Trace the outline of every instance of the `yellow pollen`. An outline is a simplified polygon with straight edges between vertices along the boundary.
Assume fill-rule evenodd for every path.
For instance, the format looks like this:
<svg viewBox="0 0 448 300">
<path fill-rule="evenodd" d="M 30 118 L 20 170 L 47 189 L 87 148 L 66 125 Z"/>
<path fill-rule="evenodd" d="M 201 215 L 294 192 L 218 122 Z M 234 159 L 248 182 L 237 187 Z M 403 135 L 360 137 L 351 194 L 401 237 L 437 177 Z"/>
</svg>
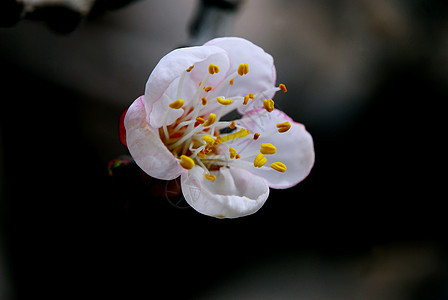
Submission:
<svg viewBox="0 0 448 300">
<path fill-rule="evenodd" d="M 229 126 L 230 129 L 234 129 L 236 126 L 235 120 L 234 122 L 233 120 Z"/>
<path fill-rule="evenodd" d="M 263 103 L 264 108 L 269 112 L 272 112 L 274 109 L 274 101 L 271 99 L 265 99 Z"/>
<path fill-rule="evenodd" d="M 229 149 L 230 154 L 230 158 L 232 159 L 236 157 L 237 154 L 235 149 L 231 147 Z"/>
<path fill-rule="evenodd" d="M 214 139 L 209 135 L 205 135 L 201 138 L 205 143 L 206 141 L 207 145 L 212 145 L 214 143 L 215 139 Z"/>
<path fill-rule="evenodd" d="M 198 86 L 201 86 L 202 85 L 202 81 L 200 82 L 199 82 Z"/>
<path fill-rule="evenodd" d="M 233 85 L 234 83 L 234 78 L 232 78 L 229 82 L 230 85 Z"/>
<path fill-rule="evenodd" d="M 182 108 L 185 102 L 183 99 L 179 99 L 169 104 L 169 107 L 173 109 L 178 109 Z"/>
<path fill-rule="evenodd" d="M 208 180 L 212 181 L 216 179 L 216 175 L 208 174 L 204 174 L 204 177 Z"/>
<path fill-rule="evenodd" d="M 254 96 L 252 93 L 248 93 L 248 95 L 247 95 L 250 99 L 254 100 L 255 97 Z"/>
<path fill-rule="evenodd" d="M 208 70 L 211 75 L 216 74 L 214 73 L 219 73 L 220 70 L 218 66 L 214 64 L 210 64 Z"/>
<path fill-rule="evenodd" d="M 186 72 L 190 72 L 194 67 L 194 65 L 190 66 L 186 71 Z"/>
<path fill-rule="evenodd" d="M 207 99 L 204 97 L 201 98 L 202 104 L 204 107 L 207 103 Z"/>
<path fill-rule="evenodd" d="M 270 167 L 275 170 L 279 172 L 284 173 L 287 169 L 287 168 L 284 163 L 279 162 L 275 162 L 271 164 Z"/>
<path fill-rule="evenodd" d="M 276 147 L 273 145 L 269 143 L 262 143 L 261 146 L 260 153 L 268 155 L 269 154 L 275 154 L 276 152 Z"/>
<path fill-rule="evenodd" d="M 260 133 L 255 133 L 253 139 L 256 140 L 260 137 Z"/>
<path fill-rule="evenodd" d="M 237 154 L 236 153 L 235 159 L 237 159 L 241 158 L 241 155 Z"/>
<path fill-rule="evenodd" d="M 196 122 L 200 123 L 198 124 L 203 124 L 205 121 L 205 119 L 201 117 L 197 117 L 196 120 Z"/>
<path fill-rule="evenodd" d="M 189 170 L 193 168 L 195 164 L 193 160 L 189 157 L 184 155 L 181 155 L 180 159 L 181 159 L 180 165 L 185 169 Z"/>
<path fill-rule="evenodd" d="M 237 73 L 241 76 L 246 75 L 249 71 L 249 65 L 247 63 L 243 63 L 241 64 L 240 64 L 237 70 Z"/>
<path fill-rule="evenodd" d="M 228 105 L 232 104 L 233 100 L 229 98 L 230 99 L 225 99 L 221 97 L 217 97 L 217 101 L 221 104 L 224 105 Z"/>
<path fill-rule="evenodd" d="M 280 90 L 282 90 L 285 94 L 287 91 L 287 89 L 285 85 L 284 84 L 280 84 L 279 86 Z"/>
<path fill-rule="evenodd" d="M 266 165 L 267 160 L 262 153 L 261 153 L 257 155 L 254 160 L 254 167 L 261 168 L 265 163 Z"/>
<path fill-rule="evenodd" d="M 250 134 L 250 131 L 246 129 L 241 129 L 237 132 L 235 132 L 222 137 L 221 136 L 222 142 L 226 142 L 233 139 L 237 138 L 244 137 Z"/>
<path fill-rule="evenodd" d="M 289 121 L 288 121 L 281 123 L 277 123 L 278 132 L 281 133 L 287 132 L 291 127 L 291 125 Z"/>
<path fill-rule="evenodd" d="M 207 92 L 211 91 L 213 87 L 211 86 L 207 86 L 209 87 L 205 87 L 203 88 L 205 92 Z"/>
<path fill-rule="evenodd" d="M 217 118 L 216 114 L 212 113 L 211 112 L 207 120 L 203 125 L 205 127 L 212 126 L 210 125 L 214 124 Z"/>
</svg>

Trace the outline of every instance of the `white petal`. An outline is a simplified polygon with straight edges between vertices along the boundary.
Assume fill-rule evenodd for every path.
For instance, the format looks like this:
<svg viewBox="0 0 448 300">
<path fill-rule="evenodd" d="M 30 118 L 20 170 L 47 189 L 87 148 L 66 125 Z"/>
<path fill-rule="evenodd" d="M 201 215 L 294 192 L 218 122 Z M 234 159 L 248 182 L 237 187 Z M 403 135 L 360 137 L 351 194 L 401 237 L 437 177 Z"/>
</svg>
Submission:
<svg viewBox="0 0 448 300">
<path fill-rule="evenodd" d="M 250 114 L 243 116 L 243 120 L 246 120 L 243 127 L 248 129 L 253 133 L 257 132 L 261 134 L 257 141 L 253 141 L 249 144 L 242 143 L 234 145 L 234 147 L 238 153 L 249 153 L 259 151 L 262 143 L 271 143 L 277 148 L 277 152 L 272 155 L 265 155 L 268 161 L 264 166 L 268 167 L 275 162 L 281 162 L 285 164 L 287 168 L 286 172 L 282 173 L 269 168 L 268 170 L 254 167 L 250 169 L 252 173 L 262 177 L 267 181 L 270 187 L 282 189 L 290 187 L 295 185 L 304 179 L 309 173 L 314 163 L 314 150 L 313 139 L 302 124 L 295 122 L 283 112 L 276 109 L 260 118 L 252 118 Z M 289 121 L 292 127 L 285 133 L 277 133 L 269 137 L 264 137 L 264 133 L 267 133 L 277 129 L 276 124 Z M 248 161 L 253 162 L 254 157 L 245 159 Z"/>
<path fill-rule="evenodd" d="M 214 181 L 210 181 L 205 178 L 202 168 L 196 166 L 181 176 L 182 191 L 185 198 L 189 205 L 199 212 L 206 215 L 222 218 L 235 218 L 255 213 L 265 202 L 269 194 L 269 188 L 265 180 L 260 177 L 254 176 L 245 170 L 230 168 L 222 168 L 218 171 L 211 172 L 217 177 Z"/>
<path fill-rule="evenodd" d="M 185 170 L 181 167 L 172 154 L 160 140 L 158 132 L 154 132 L 148 124 L 146 120 L 146 113 L 141 96 L 132 103 L 127 112 L 124 120 L 124 124 L 126 129 L 126 140 L 128 148 L 133 158 L 139 167 L 149 175 L 158 179 L 169 180 L 176 178 Z"/>
<path fill-rule="evenodd" d="M 275 92 L 271 89 L 275 86 L 276 76 L 276 71 L 273 59 L 271 55 L 267 53 L 260 47 L 245 39 L 236 37 L 225 37 L 223 38 L 217 38 L 210 41 L 205 44 L 219 47 L 223 49 L 227 52 L 230 59 L 230 72 L 235 72 L 241 63 L 248 63 L 249 67 L 249 73 L 242 76 L 237 75 L 234 84 L 230 90 L 229 98 L 236 96 L 244 96 L 249 93 L 256 94 L 269 90 L 272 91 L 259 96 L 258 102 L 262 101 L 266 98 L 272 98 Z M 238 110 L 242 113 L 249 107 L 241 106 Z M 260 107 L 260 102 L 257 106 Z"/>
<path fill-rule="evenodd" d="M 163 123 L 166 111 L 170 110 L 168 104 L 176 100 L 180 77 L 190 66 L 194 65 L 193 70 L 187 74 L 183 86 L 182 93 L 179 98 L 185 99 L 187 106 L 198 86 L 198 83 L 203 80 L 208 73 L 208 66 L 212 63 L 216 64 L 221 70 L 220 72 L 210 76 L 207 85 L 208 86 L 218 85 L 223 79 L 228 71 L 229 65 L 229 60 L 225 51 L 219 47 L 209 46 L 200 46 L 198 47 L 193 47 L 177 49 L 169 53 L 162 58 L 151 74 L 146 84 L 144 99 L 145 108 L 150 113 L 148 119 L 153 128 L 160 128 Z M 170 120 L 174 121 L 176 116 L 182 113 L 181 109 L 176 111 L 170 116 Z"/>
</svg>

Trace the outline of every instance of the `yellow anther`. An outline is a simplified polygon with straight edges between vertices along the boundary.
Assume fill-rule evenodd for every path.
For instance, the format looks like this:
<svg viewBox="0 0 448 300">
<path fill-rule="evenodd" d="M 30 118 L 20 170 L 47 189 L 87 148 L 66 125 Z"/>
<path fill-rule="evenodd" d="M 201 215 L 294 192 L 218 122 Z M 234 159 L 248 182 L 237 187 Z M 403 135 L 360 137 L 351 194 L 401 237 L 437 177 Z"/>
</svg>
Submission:
<svg viewBox="0 0 448 300">
<path fill-rule="evenodd" d="M 214 142 L 216 140 L 209 135 L 204 135 L 201 139 L 209 145 L 212 145 Z"/>
<path fill-rule="evenodd" d="M 241 155 L 237 154 L 236 153 L 235 159 L 237 159 L 241 158 Z"/>
<path fill-rule="evenodd" d="M 232 159 L 236 157 L 237 154 L 235 149 L 231 147 L 229 149 L 230 154 L 230 158 Z"/>
<path fill-rule="evenodd" d="M 205 159 L 207 156 L 204 151 L 205 150 L 202 150 L 196 154 L 202 159 Z"/>
<path fill-rule="evenodd" d="M 205 119 L 201 117 L 197 117 L 196 119 L 196 123 L 197 122 L 200 124 L 204 124 L 205 120 Z"/>
<path fill-rule="evenodd" d="M 230 129 L 234 129 L 236 126 L 235 120 L 234 122 L 233 120 L 229 126 Z"/>
<path fill-rule="evenodd" d="M 261 153 L 257 155 L 254 160 L 254 167 L 261 168 L 265 163 L 266 165 L 267 160 L 263 154 Z"/>
<path fill-rule="evenodd" d="M 276 152 L 276 148 L 273 144 L 267 143 L 262 143 L 261 146 L 260 153 L 268 155 L 269 154 L 275 154 Z"/>
<path fill-rule="evenodd" d="M 232 78 L 229 82 L 230 85 L 233 85 L 234 83 L 234 78 Z"/>
<path fill-rule="evenodd" d="M 207 103 L 207 99 L 204 97 L 201 98 L 202 104 L 204 107 Z"/>
<path fill-rule="evenodd" d="M 222 137 L 221 136 L 222 142 L 224 142 L 237 138 L 244 137 L 250 134 L 249 130 L 245 129 L 241 129 L 237 132 L 235 132 Z"/>
<path fill-rule="evenodd" d="M 287 168 L 284 163 L 279 162 L 275 162 L 271 164 L 270 167 L 275 170 L 279 172 L 284 173 L 287 169 Z"/>
<path fill-rule="evenodd" d="M 217 118 L 216 114 L 212 113 L 211 112 L 207 120 L 203 125 L 205 127 L 211 126 L 215 122 Z"/>
<path fill-rule="evenodd" d="M 217 136 L 215 140 L 214 145 L 222 144 L 222 138 L 219 136 Z"/>
<path fill-rule="evenodd" d="M 212 90 L 214 88 L 211 86 L 207 86 L 209 87 L 205 87 L 203 88 L 205 92 L 208 92 Z"/>
<path fill-rule="evenodd" d="M 248 73 L 249 71 L 249 65 L 247 63 L 244 63 L 240 64 L 237 70 L 237 73 L 241 76 L 242 76 Z"/>
<path fill-rule="evenodd" d="M 216 179 L 216 175 L 208 174 L 204 174 L 204 177 L 208 180 L 212 181 Z"/>
<path fill-rule="evenodd" d="M 220 104 L 225 105 L 229 105 L 233 103 L 233 100 L 229 98 L 230 99 L 225 99 L 221 97 L 217 97 L 217 100 Z"/>
<path fill-rule="evenodd" d="M 291 127 L 291 125 L 289 121 L 286 121 L 282 123 L 277 123 L 276 125 L 278 129 L 278 132 L 281 133 L 287 132 Z"/>
<path fill-rule="evenodd" d="M 169 107 L 173 109 L 178 109 L 182 108 L 185 102 L 183 99 L 179 99 L 169 104 Z"/>
<path fill-rule="evenodd" d="M 194 65 L 190 66 L 186 71 L 186 72 L 190 72 L 194 67 Z"/>
<path fill-rule="evenodd" d="M 219 73 L 220 70 L 218 66 L 214 64 L 210 64 L 208 70 L 211 75 L 216 74 L 214 73 Z"/>
<path fill-rule="evenodd" d="M 285 85 L 284 84 L 280 84 L 279 86 L 280 90 L 282 90 L 285 94 L 287 91 L 287 89 Z"/>
<path fill-rule="evenodd" d="M 271 99 L 265 99 L 263 103 L 263 107 L 269 112 L 272 112 L 274 109 L 274 101 Z"/>
<path fill-rule="evenodd" d="M 260 137 L 260 133 L 255 133 L 253 139 L 256 140 Z"/>
<path fill-rule="evenodd" d="M 202 85 L 202 81 L 198 83 L 198 86 L 201 86 Z"/>
<path fill-rule="evenodd" d="M 250 99 L 254 100 L 255 98 L 253 94 L 251 93 L 250 93 L 244 97 L 243 105 L 246 105 L 248 103 L 249 99 Z"/>
<path fill-rule="evenodd" d="M 193 168 L 195 164 L 193 160 L 189 157 L 184 155 L 181 155 L 180 159 L 181 159 L 180 165 L 185 169 L 189 170 Z"/>
<path fill-rule="evenodd" d="M 243 103 L 243 105 L 247 105 L 247 104 L 249 100 L 250 99 L 248 95 L 247 94 L 244 98 Z"/>
</svg>

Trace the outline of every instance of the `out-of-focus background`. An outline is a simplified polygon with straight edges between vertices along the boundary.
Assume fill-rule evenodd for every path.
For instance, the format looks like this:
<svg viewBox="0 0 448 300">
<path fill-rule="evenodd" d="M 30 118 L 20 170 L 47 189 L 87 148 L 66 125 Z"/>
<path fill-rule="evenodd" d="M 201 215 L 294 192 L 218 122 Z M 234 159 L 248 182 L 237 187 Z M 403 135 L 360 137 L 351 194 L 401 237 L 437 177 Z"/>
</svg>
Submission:
<svg viewBox="0 0 448 300">
<path fill-rule="evenodd" d="M 41 14 L 31 12 L 32 17 L 10 21 L 0 31 L 0 235 L 0 299 L 26 299 L 39 297 L 64 299 L 74 296 L 86 298 L 119 295 L 121 299 L 139 299 L 153 296 L 212 299 L 448 299 L 448 283 L 445 193 L 442 189 L 446 178 L 442 157 L 446 133 L 444 107 L 448 94 L 448 3 L 441 0 L 309 0 L 291 1 L 247 0 L 232 8 L 237 1 L 217 1 L 231 4 L 210 8 L 212 1 L 180 0 L 140 0 L 80 19 L 65 10 Z M 198 214 L 179 198 L 169 199 L 153 191 L 167 188 L 167 183 L 139 177 L 136 169 L 108 176 L 108 161 L 128 153 L 118 140 L 118 120 L 122 111 L 143 92 L 146 80 L 159 59 L 174 48 L 204 42 L 204 36 L 226 34 L 247 38 L 274 56 L 279 82 L 287 85 L 289 92 L 275 96 L 276 104 L 296 120 L 305 124 L 315 141 L 316 163 L 307 179 L 289 190 L 271 190 L 271 196 L 263 208 L 253 216 L 232 220 L 219 220 Z M 209 5 L 201 11 L 201 3 Z"/>
</svg>

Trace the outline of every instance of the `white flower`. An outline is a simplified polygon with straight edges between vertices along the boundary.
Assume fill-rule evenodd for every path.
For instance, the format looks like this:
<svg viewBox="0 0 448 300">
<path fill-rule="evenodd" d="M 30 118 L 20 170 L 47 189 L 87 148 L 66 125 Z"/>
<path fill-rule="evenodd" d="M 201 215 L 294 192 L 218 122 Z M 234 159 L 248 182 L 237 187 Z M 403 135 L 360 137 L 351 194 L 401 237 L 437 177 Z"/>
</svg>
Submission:
<svg viewBox="0 0 448 300">
<path fill-rule="evenodd" d="M 287 91 L 283 84 L 275 86 L 276 73 L 272 57 L 259 47 L 242 38 L 219 38 L 210 41 L 202 46 L 177 49 L 164 56 L 148 78 L 144 95 L 135 100 L 128 110 L 124 121 L 128 148 L 136 163 L 149 175 L 159 179 L 170 180 L 181 176 L 182 192 L 187 202 L 200 213 L 221 218 L 234 218 L 254 213 L 264 204 L 269 194 L 269 188 L 288 188 L 306 178 L 314 162 L 314 151 L 312 137 L 301 124 L 295 122 L 284 113 L 274 108 L 273 94 L 279 90 Z M 223 121 L 223 116 L 236 109 L 243 116 L 239 119 Z"/>
</svg>

